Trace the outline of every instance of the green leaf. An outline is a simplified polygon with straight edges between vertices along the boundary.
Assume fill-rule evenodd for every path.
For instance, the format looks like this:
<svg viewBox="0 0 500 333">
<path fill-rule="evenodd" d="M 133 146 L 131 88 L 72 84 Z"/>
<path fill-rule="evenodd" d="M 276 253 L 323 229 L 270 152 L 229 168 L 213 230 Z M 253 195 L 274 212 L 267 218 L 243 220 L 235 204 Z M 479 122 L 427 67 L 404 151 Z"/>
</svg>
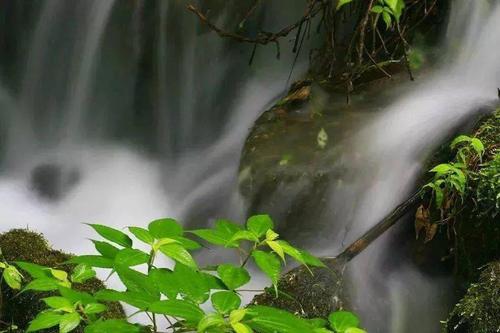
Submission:
<svg viewBox="0 0 500 333">
<path fill-rule="evenodd" d="M 485 150 L 485 148 L 482 142 L 482 141 L 477 138 L 472 138 L 471 141 L 471 145 L 476 152 L 479 156 L 480 157 L 482 156 Z"/>
<path fill-rule="evenodd" d="M 392 10 L 394 10 L 396 8 L 398 0 L 384 0 L 385 4 Z"/>
<path fill-rule="evenodd" d="M 238 309 L 231 311 L 231 312 L 229 316 L 230 323 L 236 323 L 242 321 L 245 316 L 247 312 L 247 309 Z"/>
<path fill-rule="evenodd" d="M 173 274 L 175 273 L 165 268 L 159 269 L 154 269 L 150 271 L 149 275 L 152 281 L 160 292 L 165 295 L 170 299 L 175 299 L 180 292 L 181 292 L 181 288 L 177 280 L 177 275 Z"/>
<path fill-rule="evenodd" d="M 194 234 L 210 243 L 227 247 L 238 247 L 238 242 L 229 242 L 234 235 L 234 234 L 241 230 L 241 227 L 229 221 L 225 220 L 218 220 L 215 224 L 215 229 L 204 229 L 194 230 L 190 232 Z"/>
<path fill-rule="evenodd" d="M 324 128 L 321 128 L 317 135 L 317 144 L 319 148 L 324 149 L 326 146 L 328 142 L 328 135 Z"/>
<path fill-rule="evenodd" d="M 17 290 L 21 289 L 22 276 L 16 267 L 8 265 L 4 270 L 2 274 L 3 278 L 9 287 L 15 290 Z"/>
<path fill-rule="evenodd" d="M 323 327 L 318 327 L 320 328 L 314 328 L 314 333 L 336 333 L 328 329 Z"/>
<path fill-rule="evenodd" d="M 257 332 L 267 333 L 269 332 L 284 333 L 313 333 L 313 329 L 307 320 L 297 317 L 287 311 L 265 306 L 249 306 L 247 312 L 251 319 L 244 322 Z"/>
<path fill-rule="evenodd" d="M 260 237 L 264 236 L 269 229 L 273 229 L 274 225 L 272 220 L 269 215 L 254 215 L 256 216 L 251 216 L 247 221 L 247 229 L 252 232 L 257 236 Z"/>
<path fill-rule="evenodd" d="M 143 292 L 139 292 L 129 291 L 121 292 L 113 290 L 100 290 L 94 295 L 99 301 L 114 302 L 122 302 L 126 303 L 143 311 L 146 311 L 152 303 L 156 302 L 160 299 Z"/>
<path fill-rule="evenodd" d="M 171 238 L 161 238 L 153 244 L 153 251 L 155 251 L 155 252 L 159 250 L 161 246 L 174 243 L 176 244 L 180 244 L 180 242 Z"/>
<path fill-rule="evenodd" d="M 229 289 L 233 290 L 238 288 L 244 285 L 250 281 L 250 275 L 245 268 L 235 266 L 231 264 L 223 264 L 218 266 L 217 271 L 219 276 L 223 282 Z"/>
<path fill-rule="evenodd" d="M 321 318 L 312 318 L 314 319 L 309 319 L 308 322 L 315 328 L 321 328 L 326 327 L 328 323 L 325 319 Z"/>
<path fill-rule="evenodd" d="M 232 291 L 221 291 L 214 293 L 211 297 L 211 301 L 215 309 L 219 312 L 223 314 L 228 313 L 233 310 L 238 309 L 241 304 L 241 299 L 237 294 Z"/>
<path fill-rule="evenodd" d="M 441 207 L 443 203 L 444 198 L 444 194 L 442 189 L 440 187 L 436 186 L 434 189 L 435 198 L 435 202 L 437 207 Z"/>
<path fill-rule="evenodd" d="M 49 278 L 39 278 L 41 279 L 36 279 L 30 282 L 23 290 L 24 291 L 32 290 L 37 291 L 50 291 L 57 290 L 59 286 L 59 282 L 55 279 Z"/>
<path fill-rule="evenodd" d="M 31 321 L 29 326 L 26 332 L 32 332 L 41 330 L 53 327 L 58 325 L 60 321 L 63 316 L 54 312 L 50 311 L 48 312 L 43 312 L 38 314 L 36 318 L 32 321 Z"/>
<path fill-rule="evenodd" d="M 435 167 L 429 171 L 432 172 L 439 174 L 445 174 L 449 172 L 452 168 L 453 167 L 449 164 L 445 163 L 444 164 L 440 164 Z"/>
<path fill-rule="evenodd" d="M 148 225 L 149 232 L 155 239 L 169 238 L 173 236 L 183 236 L 183 229 L 181 225 L 175 220 L 170 218 L 166 218 L 164 219 L 159 219 L 152 222 Z"/>
<path fill-rule="evenodd" d="M 391 16 L 387 11 L 383 11 L 382 13 L 382 17 L 386 25 L 387 30 L 388 29 L 390 28 L 392 24 L 392 20 Z"/>
<path fill-rule="evenodd" d="M 68 281 L 68 273 L 64 271 L 60 270 L 53 269 L 49 269 L 50 272 L 53 277 L 60 281 L 65 282 L 63 281 Z"/>
<path fill-rule="evenodd" d="M 377 5 L 373 7 L 371 11 L 374 13 L 379 14 L 383 12 L 383 7 L 379 5 Z"/>
<path fill-rule="evenodd" d="M 351 327 L 347 329 L 346 329 L 344 333 L 368 333 L 364 330 L 356 327 Z"/>
<path fill-rule="evenodd" d="M 233 236 L 229 241 L 228 244 L 232 244 L 237 243 L 242 240 L 247 240 L 253 242 L 258 242 L 259 240 L 258 236 L 254 233 L 255 232 L 245 230 L 241 230 L 241 231 L 236 232 Z"/>
<path fill-rule="evenodd" d="M 116 266 L 115 269 L 122 282 L 127 288 L 128 291 L 143 293 L 148 295 L 155 299 L 159 300 L 160 296 L 160 292 L 152 281 L 151 277 L 145 274 L 129 268 L 124 266 Z"/>
<path fill-rule="evenodd" d="M 177 317 L 184 319 L 190 322 L 198 323 L 203 317 L 204 313 L 199 306 L 187 301 L 181 300 L 164 300 L 153 303 L 148 310 L 154 313 Z"/>
<path fill-rule="evenodd" d="M 343 6 L 352 2 L 354 0 L 339 0 L 339 1 L 337 5 L 336 10 L 338 10 Z"/>
<path fill-rule="evenodd" d="M 201 248 L 201 245 L 197 242 L 193 240 L 183 237 L 177 236 L 173 236 L 172 239 L 177 241 L 178 242 L 185 248 L 188 250 L 196 250 Z"/>
<path fill-rule="evenodd" d="M 279 238 L 279 234 L 278 234 L 274 231 L 271 229 L 270 229 L 266 231 L 266 240 L 269 241 L 273 241 Z"/>
<path fill-rule="evenodd" d="M 211 289 L 218 290 L 228 289 L 219 279 L 214 276 L 204 272 L 200 272 L 184 265 L 177 263 L 173 272 L 167 269 L 153 269 L 150 273 L 150 277 L 158 290 L 170 299 L 176 299 L 178 294 L 182 294 L 183 297 L 191 300 L 197 303 L 203 303 L 208 300 Z"/>
<path fill-rule="evenodd" d="M 85 333 L 139 333 L 143 330 L 138 326 L 131 324 L 124 320 L 114 319 L 103 321 L 98 321 L 91 324 L 85 328 Z"/>
<path fill-rule="evenodd" d="M 131 267 L 147 263 L 150 259 L 150 255 L 147 254 L 139 250 L 130 248 L 125 248 L 119 252 L 116 256 L 115 260 L 115 264 L 122 265 L 127 267 Z"/>
<path fill-rule="evenodd" d="M 59 323 L 59 333 L 67 333 L 72 331 L 79 326 L 81 319 L 80 315 L 78 313 L 74 312 L 75 313 L 69 313 L 62 316 Z"/>
<path fill-rule="evenodd" d="M 459 144 L 465 142 L 470 142 L 471 140 L 471 138 L 469 136 L 465 135 L 459 135 L 459 136 L 455 138 L 452 142 L 450 146 L 451 149 L 453 149 Z"/>
<path fill-rule="evenodd" d="M 88 315 L 91 314 L 96 314 L 104 312 L 107 310 L 107 306 L 103 304 L 97 303 L 93 303 L 85 305 L 83 312 Z"/>
<path fill-rule="evenodd" d="M 26 262 L 15 262 L 16 265 L 24 271 L 28 273 L 32 278 L 44 278 L 51 277 L 51 275 L 48 267 Z"/>
<path fill-rule="evenodd" d="M 278 240 L 277 243 L 282 247 L 284 252 L 293 258 L 300 263 L 305 265 L 309 265 L 319 267 L 325 267 L 324 263 L 320 260 L 307 252 L 308 251 L 298 249 L 294 247 L 287 242 L 283 240 Z"/>
<path fill-rule="evenodd" d="M 116 244 L 120 245 L 124 247 L 132 247 L 133 242 L 126 234 L 120 231 L 110 227 L 102 225 L 96 224 L 87 224 L 90 226 L 101 236 L 106 239 Z"/>
<path fill-rule="evenodd" d="M 160 247 L 160 251 L 167 256 L 176 261 L 192 268 L 198 268 L 196 263 L 189 252 L 185 248 L 178 244 L 168 244 Z"/>
<path fill-rule="evenodd" d="M 224 319 L 220 314 L 214 313 L 208 313 L 199 321 L 197 331 L 200 333 L 207 332 L 207 329 L 212 328 L 220 328 L 224 327 L 226 323 L 225 323 Z"/>
<path fill-rule="evenodd" d="M 274 241 L 266 241 L 267 245 L 281 258 L 284 263 L 285 261 L 285 254 L 284 250 L 280 244 L 278 242 Z"/>
<path fill-rule="evenodd" d="M 94 255 L 81 255 L 83 256 L 78 256 L 71 258 L 68 262 L 68 263 L 77 264 L 83 264 L 91 267 L 104 268 L 113 268 L 114 266 L 114 261 L 111 259 L 102 256 Z"/>
<path fill-rule="evenodd" d="M 79 302 L 83 305 L 94 303 L 96 302 L 95 298 L 89 294 L 85 292 L 76 290 L 61 286 L 59 286 L 58 289 L 60 294 L 64 297 L 72 302 L 73 304 Z"/>
<path fill-rule="evenodd" d="M 211 275 L 204 273 L 198 271 L 191 267 L 177 263 L 174 269 L 174 275 L 176 280 L 176 285 L 179 289 L 180 293 L 186 298 L 200 304 L 205 302 L 208 300 L 210 291 L 210 282 L 209 277 L 213 277 Z"/>
<path fill-rule="evenodd" d="M 71 276 L 71 281 L 74 283 L 83 283 L 90 279 L 95 278 L 96 276 L 96 272 L 90 267 L 84 264 L 80 264 L 75 267 Z"/>
<path fill-rule="evenodd" d="M 92 240 L 96 249 L 102 256 L 111 259 L 115 260 L 114 259 L 120 250 L 114 246 L 107 242 L 102 241 Z"/>
<path fill-rule="evenodd" d="M 326 267 L 326 265 L 318 258 L 312 255 L 308 252 L 304 250 L 300 250 L 305 264 L 312 266 L 319 267 Z"/>
<path fill-rule="evenodd" d="M 236 323 L 231 323 L 231 326 L 235 332 L 236 333 L 253 333 L 253 331 L 248 325 L 238 322 L 234 322 Z"/>
<path fill-rule="evenodd" d="M 155 239 L 154 238 L 150 233 L 149 231 L 143 228 L 137 227 L 133 227 L 133 226 L 128 228 L 129 230 L 136 238 L 145 243 L 151 245 L 153 244 Z"/>
<path fill-rule="evenodd" d="M 340 332 L 345 332 L 349 328 L 358 327 L 360 322 L 357 316 L 351 312 L 345 311 L 338 311 L 330 314 L 328 318 L 331 326 L 335 331 Z"/>
<path fill-rule="evenodd" d="M 64 297 L 56 296 L 52 296 L 54 297 L 49 297 L 41 299 L 45 302 L 45 304 L 48 306 L 53 309 L 61 311 L 70 313 L 75 311 L 73 303 L 68 299 Z"/>
<path fill-rule="evenodd" d="M 257 265 L 272 281 L 273 285 L 277 286 L 281 270 L 281 263 L 278 257 L 273 253 L 269 253 L 259 250 L 255 250 L 252 254 L 253 259 Z"/>
</svg>

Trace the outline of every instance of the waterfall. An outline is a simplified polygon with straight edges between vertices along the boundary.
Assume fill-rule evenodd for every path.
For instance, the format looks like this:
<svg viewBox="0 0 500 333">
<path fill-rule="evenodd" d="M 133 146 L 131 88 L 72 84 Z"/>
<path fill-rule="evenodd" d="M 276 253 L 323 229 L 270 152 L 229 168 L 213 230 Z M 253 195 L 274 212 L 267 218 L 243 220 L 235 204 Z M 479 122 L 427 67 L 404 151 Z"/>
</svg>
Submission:
<svg viewBox="0 0 500 333">
<path fill-rule="evenodd" d="M 103 0 L 44 0 L 17 7 L 19 18 L 29 11 L 34 18 L 33 28 L 23 26 L 22 36 L 31 35 L 30 41 L 21 40 L 18 55 L 24 62 L 17 80 L 0 77 L 0 233 L 14 227 L 27 227 L 44 233 L 55 246 L 69 252 L 91 251 L 92 244 L 83 240 L 94 235 L 82 222 L 101 223 L 120 228 L 145 223 L 154 218 L 169 216 L 198 225 L 219 217 L 240 218 L 245 214 L 237 189 L 237 172 L 240 152 L 249 129 L 255 120 L 285 89 L 295 55 L 291 51 L 293 40 L 286 40 L 281 47 L 281 59 L 277 61 L 274 47 L 259 47 L 252 67 L 247 66 L 253 46 L 230 42 L 211 33 L 185 8 L 187 2 L 182 0 L 127 1 Z M 455 128 L 475 114 L 480 106 L 495 99 L 500 82 L 500 4 L 494 1 L 454 0 L 452 8 L 442 65 L 426 78 L 398 89 L 399 98 L 359 128 L 354 136 L 336 144 L 341 154 L 333 167 L 347 170 L 342 186 L 331 184 L 328 207 L 322 214 L 330 223 L 318 235 L 317 250 L 330 255 L 371 227 L 412 191 L 426 158 Z M 390 231 L 354 260 L 348 270 L 351 293 L 369 332 L 438 332 L 437 323 L 445 317 L 451 290 L 449 277 L 430 278 L 401 259 L 394 242 L 398 231 Z M 267 1 L 256 15 L 257 21 L 269 30 L 275 30 L 303 15 L 303 2 Z M 235 27 L 235 12 L 243 1 L 237 1 L 217 10 L 216 23 Z M 307 68 L 308 49 L 314 46 L 314 37 L 301 53 L 291 79 L 298 78 Z M 12 29 L 13 39 L 17 37 L 17 29 Z M 255 27 L 248 26 L 249 33 L 255 32 Z"/>
<path fill-rule="evenodd" d="M 81 222 L 102 223 L 117 227 L 145 223 L 154 218 L 169 216 L 200 225 L 214 218 L 242 216 L 243 211 L 237 190 L 237 171 L 240 151 L 248 129 L 262 110 L 285 89 L 294 55 L 291 51 L 293 40 L 282 44 L 282 60 L 277 60 L 274 47 L 258 49 L 252 67 L 248 65 L 253 46 L 231 42 L 210 33 L 186 7 L 187 1 L 46 0 L 37 4 L 12 6 L 13 15 L 34 17 L 33 28 L 28 25 L 18 28 L 31 39 L 19 41 L 18 56 L 24 59 L 24 65 L 18 70 L 20 79 L 5 82 L 6 90 L 15 92 L 1 108 L 0 159 L 0 231 L 25 226 L 44 233 L 54 245 L 71 252 L 91 251 L 91 245 L 61 236 L 70 232 L 80 241 L 92 234 Z M 256 14 L 256 19 L 265 29 L 274 30 L 301 16 L 301 6 L 289 6 L 283 12 L 283 0 L 264 5 Z M 243 4 L 236 3 L 228 6 L 215 6 L 214 18 L 218 23 L 234 27 Z M 305 69 L 308 51 L 304 49 L 293 74 L 298 77 Z M 21 32 L 12 30 L 13 40 Z"/>
<path fill-rule="evenodd" d="M 356 135 L 338 144 L 339 148 L 345 147 L 337 166 L 348 172 L 345 178 L 353 180 L 339 187 L 332 186 L 328 217 L 336 223 L 330 231 L 334 235 L 330 240 L 338 251 L 341 243 L 348 244 L 381 219 L 396 206 L 407 198 L 414 189 L 416 181 L 424 171 L 423 165 L 431 153 L 460 125 L 478 115 L 482 106 L 495 103 L 500 82 L 500 64 L 497 57 L 500 52 L 500 4 L 496 2 L 459 0 L 454 2 L 445 43 L 448 48 L 443 58 L 443 64 L 429 77 L 419 82 L 412 83 L 396 92 L 400 98 L 388 106 L 372 121 L 359 128 Z M 413 267 L 408 257 L 402 258 L 405 247 L 396 228 L 384 236 L 351 263 L 347 279 L 369 332 L 439 332 L 439 320 L 445 320 L 452 294 L 452 280 L 444 276 L 430 277 Z M 332 253 L 332 247 L 322 251 Z"/>
</svg>

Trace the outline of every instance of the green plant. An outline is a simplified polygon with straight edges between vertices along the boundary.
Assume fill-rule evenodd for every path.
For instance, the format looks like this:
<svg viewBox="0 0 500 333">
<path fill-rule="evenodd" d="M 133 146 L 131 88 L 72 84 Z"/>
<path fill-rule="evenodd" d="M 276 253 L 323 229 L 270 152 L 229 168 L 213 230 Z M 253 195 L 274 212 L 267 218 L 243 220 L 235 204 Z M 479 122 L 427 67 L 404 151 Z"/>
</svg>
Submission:
<svg viewBox="0 0 500 333">
<path fill-rule="evenodd" d="M 6 284 L 11 288 L 17 290 L 21 289 L 22 277 L 21 273 L 19 271 L 15 266 L 11 265 L 5 261 L 0 261 L 0 272 L 2 272 L 0 282 L 5 281 Z M 0 257 L 1 255 L 1 248 L 0 250 Z"/>
<path fill-rule="evenodd" d="M 399 23 L 400 18 L 405 7 L 405 0 L 378 0 L 376 5 L 371 8 L 371 12 L 377 15 L 377 21 L 380 14 L 385 23 L 387 28 L 391 27 L 393 20 Z M 347 4 L 353 2 L 353 0 L 340 0 L 337 5 L 337 10 Z"/>
<path fill-rule="evenodd" d="M 458 197 L 463 200 L 465 193 L 469 172 L 469 165 L 474 158 L 481 160 L 484 153 L 484 146 L 481 140 L 464 135 L 461 135 L 454 139 L 450 146 L 451 149 L 457 149 L 456 158 L 457 162 L 453 162 L 440 164 L 431 169 L 430 172 L 434 173 L 434 179 L 423 187 L 432 189 L 432 194 L 436 207 L 441 210 L 448 209 L 450 205 L 450 200 L 454 200 Z"/>
<path fill-rule="evenodd" d="M 280 238 L 274 230 L 271 218 L 266 215 L 251 216 L 244 227 L 225 220 L 216 221 L 214 228 L 185 231 L 181 225 L 172 219 L 162 219 L 151 222 L 147 229 L 129 226 L 128 231 L 147 248 L 146 252 L 135 247 L 132 238 L 124 232 L 103 225 L 89 224 L 104 240 L 92 240 L 99 255 L 82 255 L 70 259 L 69 263 L 76 265 L 71 273 L 25 262 L 16 262 L 17 266 L 33 278 L 20 292 L 55 292 L 55 296 L 43 298 L 47 308 L 30 323 L 27 332 L 34 332 L 58 326 L 61 333 L 66 333 L 83 326 L 86 333 L 173 332 L 225 332 L 248 333 L 252 332 L 271 333 L 321 333 L 326 332 L 349 333 L 361 333 L 358 317 L 347 311 L 334 312 L 327 320 L 320 319 L 307 320 L 280 309 L 257 305 L 241 307 L 241 294 L 246 290 L 241 288 L 251 280 L 250 274 L 246 267 L 252 261 L 271 281 L 277 293 L 279 276 L 288 257 L 306 266 L 324 266 L 321 261 L 307 252 L 296 248 Z M 240 254 L 240 261 L 238 265 L 228 263 L 201 268 L 191 254 L 202 246 L 198 241 L 191 239 L 189 235 L 194 235 L 211 244 L 234 250 Z M 96 276 L 94 268 L 110 270 L 110 276 L 116 273 L 124 286 L 121 290 L 104 289 L 92 294 L 75 290 L 75 286 Z M 148 327 L 116 319 L 104 319 L 102 315 L 106 309 L 105 302 L 123 302 L 138 310 L 133 314 L 144 313 L 152 320 Z M 162 255 L 174 261 L 175 265 L 172 269 L 159 266 L 157 258 Z M 160 328 L 159 316 L 163 318 L 170 324 Z M 206 311 L 204 304 L 214 309 Z"/>
<path fill-rule="evenodd" d="M 423 186 L 422 195 L 430 194 L 427 207 L 424 203 L 417 210 L 415 222 L 417 237 L 421 230 L 425 230 L 425 242 L 429 241 L 433 239 L 436 233 L 438 224 L 451 222 L 460 212 L 466 196 L 468 183 L 471 177 L 475 177 L 475 173 L 473 170 L 482 159 L 485 149 L 481 140 L 477 138 L 464 135 L 460 135 L 452 141 L 450 148 L 457 151 L 453 162 L 443 163 L 432 168 L 429 172 L 434 173 L 433 180 Z"/>
<path fill-rule="evenodd" d="M 372 8 L 372 12 L 378 15 L 381 15 L 386 25 L 387 29 L 392 25 L 394 19 L 399 25 L 400 18 L 405 7 L 405 3 L 404 0 L 378 0 L 377 5 Z"/>
<path fill-rule="evenodd" d="M 479 215 L 484 216 L 490 216 L 495 219 L 500 213 L 500 154 L 497 153 L 492 160 L 487 163 L 478 173 L 476 176 L 477 182 L 477 186 L 475 195 L 476 199 L 476 210 Z"/>
</svg>

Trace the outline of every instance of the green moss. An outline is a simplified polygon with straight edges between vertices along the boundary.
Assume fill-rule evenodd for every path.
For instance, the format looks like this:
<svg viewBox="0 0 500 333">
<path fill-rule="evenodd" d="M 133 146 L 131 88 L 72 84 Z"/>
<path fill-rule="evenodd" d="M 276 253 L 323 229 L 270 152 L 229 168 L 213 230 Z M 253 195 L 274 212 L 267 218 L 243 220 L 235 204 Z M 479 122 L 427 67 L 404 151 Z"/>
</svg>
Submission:
<svg viewBox="0 0 500 333">
<path fill-rule="evenodd" d="M 8 262 L 21 261 L 25 261 L 41 265 L 64 270 L 70 273 L 72 266 L 64 263 L 72 256 L 52 249 L 42 235 L 28 230 L 20 229 L 16 229 L 0 235 L 0 247 L 4 257 Z M 0 309 L 0 320 L 7 323 L 14 323 L 22 329 L 26 329 L 28 324 L 45 306 L 41 299 L 52 294 L 50 293 L 39 293 L 27 292 L 17 295 L 5 285 L 2 285 L 2 291 Z M 83 284 L 75 286 L 76 289 L 92 293 L 104 288 L 104 284 L 95 278 Z M 104 317 L 109 318 L 124 318 L 125 316 L 123 309 L 118 303 L 108 303 L 108 310 Z M 80 329 L 75 332 L 84 332 Z"/>
<path fill-rule="evenodd" d="M 457 233 L 456 247 L 457 263 L 457 271 L 459 276 L 466 285 L 478 279 L 478 268 L 494 260 L 498 260 L 500 255 L 500 224 L 498 220 L 500 212 L 500 109 L 485 119 L 475 132 L 475 136 L 483 142 L 486 150 L 482 163 L 478 163 L 476 168 L 472 171 L 461 213 L 456 220 L 455 226 Z"/>
<path fill-rule="evenodd" d="M 346 302 L 347 298 L 342 284 L 343 278 L 342 276 L 343 268 L 340 264 L 338 268 L 331 263 L 328 268 L 311 268 L 313 273 L 307 268 L 303 266 L 298 267 L 292 270 L 281 277 L 278 284 L 278 296 L 273 288 L 267 288 L 264 293 L 255 296 L 253 303 L 255 304 L 271 306 L 289 311 L 299 316 L 307 318 L 326 318 L 332 312 L 343 309 L 350 306 Z"/>
<path fill-rule="evenodd" d="M 446 331 L 449 333 L 487 333 L 500 332 L 500 262 L 498 261 L 488 265 L 480 275 L 479 282 L 471 285 L 463 299 L 454 308 L 446 325 Z"/>
</svg>

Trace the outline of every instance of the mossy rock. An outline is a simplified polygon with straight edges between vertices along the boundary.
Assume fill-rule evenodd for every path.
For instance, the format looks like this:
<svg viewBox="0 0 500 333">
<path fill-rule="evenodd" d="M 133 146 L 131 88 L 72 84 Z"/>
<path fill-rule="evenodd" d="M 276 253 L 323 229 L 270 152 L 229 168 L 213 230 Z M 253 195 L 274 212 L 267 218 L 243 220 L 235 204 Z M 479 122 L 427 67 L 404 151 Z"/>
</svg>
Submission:
<svg viewBox="0 0 500 333">
<path fill-rule="evenodd" d="M 21 261 L 29 262 L 70 272 L 73 266 L 64 263 L 73 256 L 56 250 L 53 250 L 42 235 L 32 231 L 21 229 L 16 229 L 0 235 L 0 248 L 6 261 L 10 262 Z M 26 292 L 17 295 L 4 284 L 2 284 L 2 296 L 0 306 L 0 322 L 8 323 L 12 323 L 19 327 L 23 333 L 29 323 L 38 313 L 46 308 L 41 299 L 53 295 L 53 293 L 47 292 L 42 293 Z M 75 285 L 77 290 L 93 293 L 106 287 L 99 279 L 92 279 L 83 284 Z M 107 303 L 108 310 L 104 315 L 105 318 L 125 318 L 125 314 L 120 304 L 116 303 Z M 78 328 L 75 332 L 83 332 L 83 328 Z M 57 332 L 57 330 L 46 330 L 46 332 Z M 0 324 L 0 330 L 3 328 Z"/>
<path fill-rule="evenodd" d="M 478 283 L 472 284 L 465 295 L 455 307 L 451 313 L 446 325 L 446 332 L 451 333 L 487 333 L 500 332 L 500 260 L 488 265 L 481 273 Z"/>
<path fill-rule="evenodd" d="M 255 296 L 252 303 L 254 304 L 271 306 L 289 311 L 299 316 L 307 318 L 326 318 L 332 312 L 350 307 L 348 300 L 348 296 L 343 287 L 343 274 L 345 265 L 329 258 L 325 263 L 328 267 L 310 267 L 300 266 L 292 270 L 281 277 L 278 284 L 278 295 L 274 288 L 267 288 L 264 293 Z"/>
<path fill-rule="evenodd" d="M 456 253 L 457 257 L 457 271 L 460 277 L 465 283 L 477 280 L 478 276 L 478 268 L 492 261 L 500 259 L 500 225 L 499 220 L 500 212 L 500 110 L 499 109 L 484 120 L 475 132 L 475 136 L 483 142 L 486 150 L 483 160 L 472 174 L 470 183 L 467 190 L 467 197 L 464 203 L 463 210 L 456 221 L 457 241 Z"/>
</svg>

